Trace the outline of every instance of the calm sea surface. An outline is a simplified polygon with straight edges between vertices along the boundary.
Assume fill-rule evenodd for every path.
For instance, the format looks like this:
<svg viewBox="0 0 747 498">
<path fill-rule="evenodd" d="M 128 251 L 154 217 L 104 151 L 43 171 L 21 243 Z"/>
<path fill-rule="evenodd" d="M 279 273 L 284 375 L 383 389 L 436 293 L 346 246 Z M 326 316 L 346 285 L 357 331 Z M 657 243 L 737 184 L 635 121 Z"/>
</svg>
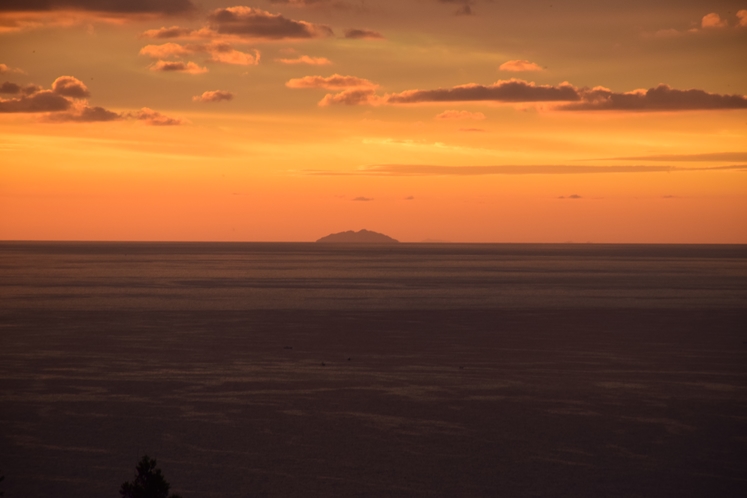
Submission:
<svg viewBox="0 0 747 498">
<path fill-rule="evenodd" d="M 395 246 L 348 246 L 312 244 L 240 243 L 1 243 L 0 248 L 0 286 L 5 308 L 70 309 L 393 309 L 580 307 L 716 307 L 745 307 L 747 303 L 747 246 L 593 245 L 521 245 L 403 244 Z"/>
<path fill-rule="evenodd" d="M 747 246 L 402 244 L 389 246 L 253 243 L 0 243 L 0 473 L 5 497 L 114 497 L 144 452 L 156 458 L 173 490 L 184 498 L 264 496 L 745 496 L 747 459 Z"/>
</svg>

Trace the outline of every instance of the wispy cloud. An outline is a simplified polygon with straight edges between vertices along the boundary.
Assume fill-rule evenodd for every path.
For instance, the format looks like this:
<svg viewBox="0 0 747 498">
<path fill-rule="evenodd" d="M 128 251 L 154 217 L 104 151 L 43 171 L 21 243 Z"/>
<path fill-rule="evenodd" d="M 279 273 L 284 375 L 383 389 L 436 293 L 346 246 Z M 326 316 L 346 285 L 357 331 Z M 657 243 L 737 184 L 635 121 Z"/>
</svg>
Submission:
<svg viewBox="0 0 747 498">
<path fill-rule="evenodd" d="M 360 196 L 352 199 L 354 201 L 372 201 L 375 199 L 366 197 Z"/>
<path fill-rule="evenodd" d="M 184 57 L 204 53 L 210 56 L 210 61 L 230 64 L 243 65 L 255 65 L 259 63 L 260 57 L 259 51 L 255 50 L 253 54 L 242 52 L 235 49 L 228 43 L 220 42 L 212 42 L 205 44 L 190 44 L 182 45 L 171 42 L 159 45 L 147 45 L 140 50 L 140 55 L 148 56 L 156 59 L 162 59 L 172 57 Z"/>
<path fill-rule="evenodd" d="M 91 107 L 85 104 L 74 104 L 71 112 L 50 113 L 44 116 L 43 121 L 56 123 L 71 122 L 85 123 L 96 122 L 103 122 L 120 120 L 124 118 L 122 114 L 114 112 L 98 106 Z"/>
<path fill-rule="evenodd" d="M 14 68 L 2 63 L 0 63 L 0 74 L 13 73 L 18 73 L 22 74 L 25 73 L 22 69 L 18 68 Z"/>
<path fill-rule="evenodd" d="M 499 66 L 499 70 L 511 72 L 543 71 L 543 68 L 537 64 L 526 60 L 511 60 L 504 63 Z"/>
<path fill-rule="evenodd" d="M 144 122 L 149 125 L 160 126 L 171 126 L 187 124 L 189 122 L 182 118 L 170 117 L 146 107 L 143 107 L 142 109 L 128 115 L 133 118 Z"/>
<path fill-rule="evenodd" d="M 687 162 L 738 162 L 742 161 L 747 162 L 747 152 L 718 152 L 714 153 L 688 154 L 666 154 L 639 156 L 627 156 L 611 158 L 613 160 L 626 160 L 663 161 L 674 162 L 678 161 Z"/>
<path fill-rule="evenodd" d="M 485 115 L 481 112 L 458 111 L 456 110 L 447 110 L 437 115 L 434 119 L 441 120 L 482 120 L 486 119 Z"/>
<path fill-rule="evenodd" d="M 290 59 L 286 58 L 276 59 L 277 62 L 284 64 L 293 65 L 297 64 L 316 65 L 329 65 L 333 63 L 329 59 L 322 57 L 311 57 L 306 55 L 302 55 L 302 56 L 295 58 Z"/>
<path fill-rule="evenodd" d="M 288 88 L 300 89 L 307 88 L 321 88 L 331 90 L 368 88 L 377 88 L 378 85 L 366 79 L 353 76 L 345 76 L 338 74 L 334 74 L 328 77 L 316 76 L 308 76 L 292 79 L 285 83 Z"/>
<path fill-rule="evenodd" d="M 355 171 L 347 173 L 332 171 L 310 170 L 307 174 L 319 176 L 466 176 L 503 175 L 554 175 L 619 174 L 673 172 L 702 171 L 717 171 L 724 170 L 747 171 L 747 164 L 699 168 L 687 168 L 665 165 L 584 166 L 574 165 L 499 165 L 477 166 L 452 166 L 417 164 L 379 164 L 362 167 Z"/>
</svg>

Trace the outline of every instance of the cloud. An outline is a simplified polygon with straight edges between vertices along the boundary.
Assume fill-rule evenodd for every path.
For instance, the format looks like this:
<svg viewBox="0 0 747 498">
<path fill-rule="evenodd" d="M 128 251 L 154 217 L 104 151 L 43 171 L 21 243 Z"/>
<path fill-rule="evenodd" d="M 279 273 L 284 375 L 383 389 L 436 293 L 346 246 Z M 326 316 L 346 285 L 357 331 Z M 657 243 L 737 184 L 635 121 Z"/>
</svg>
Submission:
<svg viewBox="0 0 747 498">
<path fill-rule="evenodd" d="M 544 69 L 537 64 L 526 60 L 511 60 L 504 63 L 499 66 L 499 70 L 513 72 L 540 71 Z"/>
<path fill-rule="evenodd" d="M 438 0 L 442 3 L 456 4 L 461 6 L 453 14 L 457 16 L 464 15 L 474 15 L 471 7 L 474 3 L 474 0 Z"/>
<path fill-rule="evenodd" d="M 747 10 L 739 10 L 736 14 L 737 18 L 739 19 L 738 24 L 738 26 L 743 27 L 747 27 Z"/>
<path fill-rule="evenodd" d="M 450 166 L 419 164 L 377 164 L 363 167 L 354 172 L 342 173 L 336 171 L 310 170 L 307 174 L 319 176 L 465 176 L 506 175 L 561 175 L 663 173 L 697 171 L 747 171 L 747 164 L 711 167 L 689 168 L 665 165 L 586 166 L 574 165 L 499 165 L 477 166 Z"/>
<path fill-rule="evenodd" d="M 179 44 L 170 42 L 159 45 L 147 45 L 140 50 L 139 54 L 142 55 L 149 56 L 156 59 L 160 59 L 172 57 L 177 57 L 194 54 L 194 52 Z"/>
<path fill-rule="evenodd" d="M 141 49 L 140 55 L 145 55 L 153 58 L 160 59 L 171 57 L 182 57 L 202 53 L 210 55 L 210 60 L 214 62 L 220 62 L 239 65 L 255 65 L 259 63 L 260 57 L 259 51 L 255 50 L 254 55 L 236 50 L 230 44 L 219 42 L 213 42 L 206 44 L 192 44 L 182 45 L 170 42 L 160 45 L 147 45 Z"/>
<path fill-rule="evenodd" d="M 579 199 L 583 198 L 581 196 L 576 194 L 573 194 L 566 197 L 567 196 L 559 196 L 558 199 Z"/>
<path fill-rule="evenodd" d="M 718 152 L 714 153 L 692 154 L 668 154 L 641 156 L 615 157 L 610 159 L 617 160 L 636 160 L 659 161 L 705 162 L 726 162 L 743 161 L 747 162 L 747 152 Z"/>
<path fill-rule="evenodd" d="M 472 120 L 482 120 L 487 119 L 483 113 L 479 112 L 460 111 L 454 110 L 447 110 L 437 115 L 434 119 L 443 120 L 463 120 L 467 119 Z"/>
<path fill-rule="evenodd" d="M 581 91 L 582 101 L 566 104 L 559 108 L 565 110 L 609 110 L 632 111 L 675 111 L 741 109 L 747 108 L 747 97 L 740 95 L 728 95 L 714 94 L 698 89 L 680 90 L 671 88 L 663 83 L 654 88 L 624 93 L 616 93 L 601 87 Z"/>
<path fill-rule="evenodd" d="M 99 13 L 122 14 L 153 14 L 174 15 L 187 13 L 195 9 L 195 5 L 189 0 L 108 0 L 104 1 L 98 0 L 4 0 L 0 5 L 0 12 L 37 12 L 65 10 L 85 11 Z"/>
<path fill-rule="evenodd" d="M 513 79 L 509 80 L 501 80 L 491 85 L 468 84 L 449 88 L 443 88 L 432 90 L 410 90 L 395 94 L 386 95 L 387 103 L 402 104 L 430 102 L 485 101 L 508 102 L 572 101 L 580 100 L 579 90 L 568 83 L 562 83 L 558 86 L 544 85 L 539 85 L 521 80 Z"/>
<path fill-rule="evenodd" d="M 6 64 L 0 63 L 0 74 L 11 73 L 19 73 L 23 74 L 25 72 L 24 71 L 18 68 L 14 68 L 10 67 Z"/>
<path fill-rule="evenodd" d="M 129 117 L 143 121 L 148 125 L 163 126 L 167 126 L 180 125 L 188 123 L 186 119 L 169 117 L 144 106 L 141 110 L 130 114 Z"/>
<path fill-rule="evenodd" d="M 319 65 L 329 65 L 333 63 L 329 59 L 322 57 L 312 57 L 304 55 L 294 59 L 276 59 L 276 61 L 285 64 L 296 64 Z"/>
<path fill-rule="evenodd" d="M 719 14 L 715 13 L 709 13 L 702 18 L 701 23 L 701 28 L 723 28 L 728 26 L 727 21 L 720 18 Z"/>
<path fill-rule="evenodd" d="M 0 32 L 16 31 L 54 26 L 70 27 L 83 23 L 98 22 L 120 23 L 130 21 L 140 21 L 157 17 L 187 15 L 196 10 L 191 0 L 3 0 L 0 4 Z"/>
<path fill-rule="evenodd" d="M 151 71 L 178 72 L 183 72 L 191 74 L 199 74 L 206 73 L 209 69 L 202 67 L 193 62 L 169 61 L 160 60 L 150 65 Z"/>
<path fill-rule="evenodd" d="M 173 26 L 168 28 L 164 27 L 148 30 L 141 34 L 142 37 L 160 39 L 180 38 L 187 37 L 192 34 L 194 30 L 177 26 Z"/>
<path fill-rule="evenodd" d="M 289 19 L 280 14 L 275 14 L 256 8 L 240 6 L 217 9 L 208 15 L 209 26 L 215 33 L 223 35 L 232 35 L 245 38 L 278 40 L 285 39 L 302 39 L 326 37 L 333 35 L 333 31 L 327 26 Z"/>
<path fill-rule="evenodd" d="M 42 90 L 30 96 L 24 95 L 17 98 L 7 99 L 0 99 L 0 113 L 35 113 L 65 111 L 71 107 L 71 101 L 61 95 L 50 90 Z"/>
<path fill-rule="evenodd" d="M 57 123 L 66 122 L 105 122 L 123 119 L 125 117 L 120 114 L 101 107 L 91 107 L 87 105 L 81 105 L 79 106 L 74 106 L 73 112 L 52 113 L 45 116 L 44 121 Z"/>
<path fill-rule="evenodd" d="M 344 32 L 344 38 L 349 39 L 384 39 L 384 36 L 379 32 L 367 29 L 346 29 Z"/>
<path fill-rule="evenodd" d="M 285 83 L 287 87 L 296 89 L 307 88 L 321 88 L 331 90 L 368 88 L 375 89 L 378 85 L 366 79 L 353 76 L 346 76 L 335 74 L 329 77 L 315 76 L 308 76 L 292 79 Z"/>
<path fill-rule="evenodd" d="M 11 82 L 5 81 L 0 87 L 0 93 L 9 94 L 17 94 L 21 92 L 21 86 Z"/>
<path fill-rule="evenodd" d="M 90 92 L 84 83 L 75 77 L 69 76 L 59 76 L 52 84 L 52 89 L 56 94 L 79 99 L 90 97 Z"/>
<path fill-rule="evenodd" d="M 662 84 L 654 88 L 623 93 L 614 92 L 604 87 L 586 88 L 578 88 L 566 82 L 556 85 L 540 85 L 522 80 L 513 79 L 499 81 L 491 85 L 470 84 L 453 87 L 430 90 L 412 90 L 386 95 L 380 99 L 379 103 L 402 104 L 447 102 L 486 101 L 509 103 L 549 102 L 560 104 L 553 108 L 569 111 L 593 111 L 604 110 L 627 111 L 677 111 L 743 109 L 747 107 L 747 97 L 740 95 L 730 95 L 714 94 L 699 89 L 679 90 Z"/>
<path fill-rule="evenodd" d="M 381 97 L 377 96 L 374 88 L 353 88 L 334 94 L 327 94 L 318 104 L 319 106 L 340 105 L 338 104 L 349 105 L 378 105 L 381 101 Z"/>
<path fill-rule="evenodd" d="M 369 198 L 361 196 L 360 196 L 353 199 L 351 200 L 356 201 L 371 201 L 375 200 L 373 198 Z"/>
<path fill-rule="evenodd" d="M 198 102 L 219 102 L 224 100 L 229 101 L 234 98 L 234 94 L 230 92 L 226 91 L 218 90 L 213 91 L 205 91 L 202 95 L 198 96 L 194 96 L 192 100 Z"/>
<path fill-rule="evenodd" d="M 486 132 L 486 130 L 481 128 L 459 128 L 459 131 L 464 132 Z"/>
</svg>

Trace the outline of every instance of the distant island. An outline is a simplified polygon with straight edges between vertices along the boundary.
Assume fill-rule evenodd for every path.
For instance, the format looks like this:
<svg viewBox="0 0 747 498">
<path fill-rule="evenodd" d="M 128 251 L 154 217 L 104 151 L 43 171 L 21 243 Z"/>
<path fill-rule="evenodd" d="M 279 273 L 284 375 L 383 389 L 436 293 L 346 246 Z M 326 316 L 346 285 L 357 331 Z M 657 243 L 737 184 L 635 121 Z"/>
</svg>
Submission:
<svg viewBox="0 0 747 498">
<path fill-rule="evenodd" d="M 398 243 L 399 241 L 383 234 L 363 229 L 357 232 L 351 230 L 343 232 L 331 234 L 321 238 L 316 241 L 322 243 L 356 243 L 375 244 L 387 244 Z"/>
</svg>

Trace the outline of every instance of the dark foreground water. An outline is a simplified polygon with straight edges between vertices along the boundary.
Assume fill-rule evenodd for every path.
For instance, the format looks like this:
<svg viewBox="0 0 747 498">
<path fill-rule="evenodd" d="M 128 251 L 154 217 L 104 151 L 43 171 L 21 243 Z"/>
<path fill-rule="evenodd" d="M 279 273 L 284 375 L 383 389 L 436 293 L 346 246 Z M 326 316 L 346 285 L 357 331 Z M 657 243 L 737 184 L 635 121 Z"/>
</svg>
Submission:
<svg viewBox="0 0 747 498">
<path fill-rule="evenodd" d="M 184 497 L 317 496 L 397 496 L 742 497 L 747 481 L 747 246 L 405 245 L 390 247 L 339 247 L 308 244 L 194 244 L 0 243 L 0 473 L 5 497 L 114 497 L 144 452 L 156 458 L 173 490 Z"/>
</svg>

